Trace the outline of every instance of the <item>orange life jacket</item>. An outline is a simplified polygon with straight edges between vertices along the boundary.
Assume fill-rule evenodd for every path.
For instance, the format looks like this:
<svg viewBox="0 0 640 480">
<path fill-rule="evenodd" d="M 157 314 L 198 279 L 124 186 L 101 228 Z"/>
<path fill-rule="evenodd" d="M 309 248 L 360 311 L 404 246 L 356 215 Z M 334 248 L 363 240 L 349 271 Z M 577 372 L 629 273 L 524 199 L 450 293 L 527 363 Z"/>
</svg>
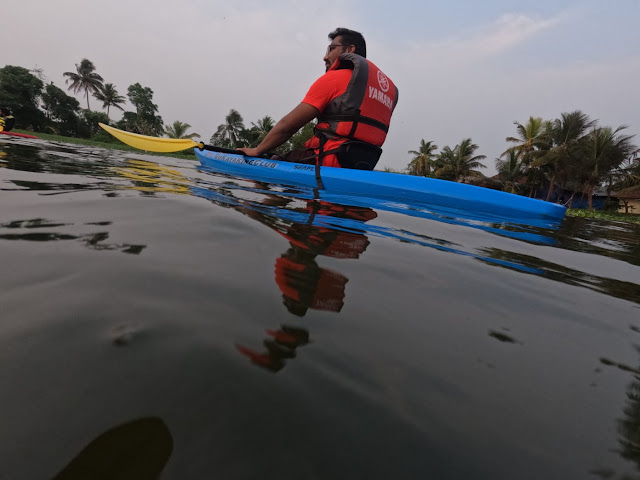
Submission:
<svg viewBox="0 0 640 480">
<path fill-rule="evenodd" d="M 389 128 L 391 117 L 398 100 L 398 90 L 394 83 L 373 63 L 361 56 L 354 53 L 347 53 L 340 56 L 330 69 L 353 69 L 353 74 L 345 92 L 331 101 L 320 116 L 314 134 L 319 140 L 320 158 L 328 154 L 337 153 L 341 166 L 353 168 L 373 169 L 382 151 L 379 147 L 384 143 Z M 344 139 L 343 143 L 338 149 L 324 150 L 324 143 L 329 139 Z M 361 159 L 376 156 L 373 165 L 356 165 Z"/>
</svg>

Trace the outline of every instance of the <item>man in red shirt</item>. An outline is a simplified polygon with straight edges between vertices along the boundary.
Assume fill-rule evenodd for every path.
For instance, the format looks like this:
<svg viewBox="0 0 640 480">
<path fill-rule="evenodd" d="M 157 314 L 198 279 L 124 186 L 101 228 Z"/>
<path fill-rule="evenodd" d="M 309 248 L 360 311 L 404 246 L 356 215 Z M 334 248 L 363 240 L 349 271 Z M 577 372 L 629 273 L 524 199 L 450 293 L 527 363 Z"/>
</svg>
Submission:
<svg viewBox="0 0 640 480">
<path fill-rule="evenodd" d="M 314 134 L 304 150 L 295 150 L 282 156 L 284 160 L 301 163 L 314 163 L 325 166 L 352 168 L 372 170 L 377 162 L 389 127 L 390 120 L 398 99 L 398 90 L 390 79 L 370 61 L 366 60 L 366 42 L 359 32 L 343 28 L 339 28 L 329 34 L 330 44 L 323 59 L 327 70 L 310 88 L 302 102 L 278 122 L 257 147 L 238 149 L 249 156 L 259 156 L 280 146 L 301 128 L 315 118 L 319 119 Z"/>
</svg>

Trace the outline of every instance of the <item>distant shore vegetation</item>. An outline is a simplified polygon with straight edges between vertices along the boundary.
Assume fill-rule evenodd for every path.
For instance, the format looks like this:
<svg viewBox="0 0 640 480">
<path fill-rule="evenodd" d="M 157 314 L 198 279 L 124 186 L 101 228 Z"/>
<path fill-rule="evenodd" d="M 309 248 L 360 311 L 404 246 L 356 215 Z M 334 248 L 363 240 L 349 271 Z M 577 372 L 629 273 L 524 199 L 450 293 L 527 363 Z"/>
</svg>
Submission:
<svg viewBox="0 0 640 480">
<path fill-rule="evenodd" d="M 464 138 L 456 145 L 439 147 L 434 140 L 422 139 L 415 149 L 408 150 L 409 160 L 405 169 L 396 172 L 472 184 L 561 203 L 571 207 L 576 198 L 586 198 L 586 208 L 593 209 L 593 194 L 606 192 L 608 197 L 613 193 L 624 203 L 629 199 L 640 199 L 640 151 L 633 141 L 633 136 L 626 134 L 627 126 L 603 126 L 582 111 L 562 112 L 558 118 L 548 119 L 532 116 L 524 123 L 516 122 L 514 135 L 506 138 L 505 152 L 493 160 L 498 173 L 490 178 L 484 175 L 486 156 L 478 153 L 479 147 L 470 137 Z M 105 81 L 91 61 L 85 58 L 64 74 L 66 90 L 81 96 L 86 103 L 86 109 L 63 89 L 48 81 L 42 70 L 9 65 L 0 69 L 0 109 L 15 116 L 16 128 L 48 135 L 87 140 L 101 144 L 114 144 L 118 142 L 97 126 L 99 122 L 124 130 L 145 135 L 198 139 L 202 136 L 192 131 L 189 124 L 178 119 L 166 125 L 153 98 L 154 90 L 137 82 L 128 86 L 125 95 L 121 95 L 114 84 Z M 226 148 L 252 147 L 258 145 L 277 122 L 268 115 L 246 125 L 242 116 L 237 110 L 231 109 L 222 124 L 214 128 L 209 143 Z M 284 151 L 301 148 L 313 134 L 314 123 L 309 123 L 277 150 Z M 113 108 L 122 111 L 122 118 L 114 122 L 109 116 Z M 96 102 L 103 111 L 91 110 L 91 98 Z"/>
</svg>

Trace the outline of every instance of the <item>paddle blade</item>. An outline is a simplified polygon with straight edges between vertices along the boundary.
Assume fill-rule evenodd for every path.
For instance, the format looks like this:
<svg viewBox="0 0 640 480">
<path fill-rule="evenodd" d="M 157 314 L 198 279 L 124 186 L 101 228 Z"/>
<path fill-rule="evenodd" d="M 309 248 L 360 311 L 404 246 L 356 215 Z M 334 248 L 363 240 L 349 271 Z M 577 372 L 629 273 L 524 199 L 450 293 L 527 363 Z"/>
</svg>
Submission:
<svg viewBox="0 0 640 480">
<path fill-rule="evenodd" d="M 132 133 L 120 130 L 101 123 L 98 125 L 110 134 L 124 143 L 137 149 L 154 152 L 175 152 L 184 150 L 195 147 L 202 148 L 204 144 L 188 139 L 159 138 Z"/>
</svg>

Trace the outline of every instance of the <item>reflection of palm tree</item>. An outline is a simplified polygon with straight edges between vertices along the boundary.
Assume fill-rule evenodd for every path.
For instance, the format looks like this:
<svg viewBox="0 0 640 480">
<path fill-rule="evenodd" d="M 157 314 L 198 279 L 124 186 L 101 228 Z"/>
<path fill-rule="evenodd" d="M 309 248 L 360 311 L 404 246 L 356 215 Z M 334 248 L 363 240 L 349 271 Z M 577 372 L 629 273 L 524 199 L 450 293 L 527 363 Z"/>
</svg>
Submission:
<svg viewBox="0 0 640 480">
<path fill-rule="evenodd" d="M 427 176 L 431 173 L 431 163 L 433 159 L 433 152 L 439 147 L 432 141 L 425 142 L 425 140 L 421 139 L 419 150 L 411 150 L 407 153 L 414 155 L 414 157 L 409 164 L 407 168 L 407 172 L 412 175 Z"/>
<path fill-rule="evenodd" d="M 97 90 L 98 91 L 93 92 L 93 96 L 99 101 L 103 102 L 102 109 L 106 108 L 107 112 L 106 112 L 108 117 L 109 113 L 110 106 L 114 106 L 122 111 L 125 110 L 120 106 L 126 102 L 126 97 L 119 95 L 114 85 L 110 83 L 106 83 Z"/>
<path fill-rule="evenodd" d="M 187 131 L 192 127 L 188 123 L 184 123 L 176 119 L 171 126 L 166 127 L 165 134 L 170 138 L 183 139 L 187 139 L 200 138 L 200 135 L 196 133 L 191 133 L 187 134 Z"/>
<path fill-rule="evenodd" d="M 471 138 L 465 139 L 452 150 L 450 147 L 446 146 L 438 158 L 442 162 L 443 166 L 436 170 L 435 175 L 439 177 L 450 178 L 456 182 L 463 181 L 467 177 L 481 177 L 484 175 L 476 169 L 485 166 L 479 161 L 487 157 L 483 155 L 473 155 L 478 148 L 478 145 L 472 143 Z"/>
<path fill-rule="evenodd" d="M 62 75 L 68 77 L 65 83 L 71 81 L 71 85 L 67 88 L 75 93 L 79 91 L 85 91 L 87 102 L 87 109 L 90 110 L 89 101 L 89 93 L 94 93 L 99 91 L 102 86 L 103 79 L 99 74 L 95 73 L 95 67 L 91 61 L 87 59 L 83 59 L 80 64 L 76 64 L 76 72 L 66 72 Z"/>
</svg>

